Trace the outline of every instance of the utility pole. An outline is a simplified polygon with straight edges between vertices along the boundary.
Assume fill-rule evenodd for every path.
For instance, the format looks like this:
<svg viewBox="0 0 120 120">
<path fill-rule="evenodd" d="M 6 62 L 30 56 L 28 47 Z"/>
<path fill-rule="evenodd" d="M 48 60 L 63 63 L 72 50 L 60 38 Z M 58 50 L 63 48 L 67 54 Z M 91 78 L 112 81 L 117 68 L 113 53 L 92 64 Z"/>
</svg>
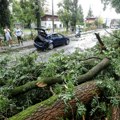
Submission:
<svg viewBox="0 0 120 120">
<path fill-rule="evenodd" d="M 52 0 L 52 30 L 54 33 L 54 1 Z"/>
</svg>

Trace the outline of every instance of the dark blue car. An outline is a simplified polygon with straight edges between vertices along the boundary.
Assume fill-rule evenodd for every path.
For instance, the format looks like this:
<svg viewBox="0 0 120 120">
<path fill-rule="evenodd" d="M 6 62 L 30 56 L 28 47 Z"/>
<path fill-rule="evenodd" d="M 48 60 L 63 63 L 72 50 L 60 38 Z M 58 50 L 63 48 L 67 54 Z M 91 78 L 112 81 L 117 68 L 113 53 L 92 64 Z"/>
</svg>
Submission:
<svg viewBox="0 0 120 120">
<path fill-rule="evenodd" d="M 64 45 L 68 45 L 70 41 L 69 38 L 68 38 L 61 34 L 57 33 L 50 34 L 46 34 L 45 30 L 41 29 L 38 30 L 38 35 L 35 39 L 34 42 L 34 46 L 38 49 L 43 50 L 43 51 L 47 49 L 52 49 L 57 46 Z"/>
</svg>

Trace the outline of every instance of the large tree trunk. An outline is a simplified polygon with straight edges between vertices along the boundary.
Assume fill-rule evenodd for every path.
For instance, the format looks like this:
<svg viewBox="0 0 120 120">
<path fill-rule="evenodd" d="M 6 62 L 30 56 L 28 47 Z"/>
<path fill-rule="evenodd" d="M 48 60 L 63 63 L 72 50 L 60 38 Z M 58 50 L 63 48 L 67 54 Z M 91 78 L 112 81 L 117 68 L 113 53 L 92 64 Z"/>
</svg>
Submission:
<svg viewBox="0 0 120 120">
<path fill-rule="evenodd" d="M 45 78 L 41 80 L 42 79 L 35 81 L 34 81 L 27 83 L 24 85 L 17 87 L 10 91 L 10 95 L 8 96 L 12 96 L 10 97 L 15 96 L 21 94 L 37 87 L 43 87 L 48 85 L 48 86 L 58 83 L 63 83 L 64 81 L 65 80 L 61 79 L 61 77 L 57 77 L 53 78 Z M 104 58 L 103 60 L 90 70 L 85 74 L 79 76 L 77 82 L 76 80 L 77 84 L 85 83 L 84 82 L 92 80 L 95 76 L 108 66 L 110 64 L 110 60 L 108 58 Z"/>
<path fill-rule="evenodd" d="M 97 87 L 95 82 L 94 81 L 88 82 L 87 82 L 80 85 L 76 87 L 75 92 L 75 97 L 68 101 L 67 104 L 70 104 L 71 108 L 68 109 L 66 113 L 65 110 L 66 106 L 62 99 L 58 97 L 59 96 L 54 97 L 56 99 L 53 99 L 53 97 L 39 104 L 31 107 L 17 115 L 12 117 L 10 120 L 17 120 L 15 119 L 22 120 L 59 120 L 59 118 L 64 118 L 69 117 L 67 118 L 71 117 L 71 115 L 75 114 L 76 108 L 76 102 L 77 102 L 76 98 L 81 101 L 81 102 L 85 104 L 89 102 L 93 97 L 93 96 L 98 95 L 101 93 L 100 89 Z M 51 104 L 48 103 L 52 102 L 51 103 Z M 34 111 L 33 109 L 34 107 Z M 38 107 L 35 107 L 36 106 Z"/>
</svg>

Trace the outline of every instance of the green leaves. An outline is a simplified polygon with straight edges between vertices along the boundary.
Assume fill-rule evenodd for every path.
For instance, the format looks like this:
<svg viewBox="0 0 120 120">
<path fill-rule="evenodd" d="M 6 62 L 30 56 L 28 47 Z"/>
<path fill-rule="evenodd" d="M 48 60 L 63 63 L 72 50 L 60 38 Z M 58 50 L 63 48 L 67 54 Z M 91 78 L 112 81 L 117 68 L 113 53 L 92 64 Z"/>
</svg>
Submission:
<svg viewBox="0 0 120 120">
<path fill-rule="evenodd" d="M 16 0 L 11 1 L 13 2 L 13 17 L 12 15 L 13 22 L 17 22 L 21 23 L 25 25 L 30 25 L 31 23 L 36 21 L 36 11 L 38 7 L 38 5 L 36 5 L 34 0 L 23 0 L 25 1 L 22 0 L 18 1 Z M 40 0 L 40 4 L 41 4 L 39 12 L 40 12 L 42 16 L 43 14 L 43 12 L 44 0 Z"/>
<path fill-rule="evenodd" d="M 94 17 L 93 12 L 90 6 L 87 17 L 88 18 Z"/>
<path fill-rule="evenodd" d="M 112 79 L 107 79 L 109 80 L 105 80 L 101 83 L 98 83 L 98 85 L 102 90 L 105 97 L 105 98 L 109 100 L 109 104 L 110 103 L 114 106 L 119 105 L 120 101 L 120 96 L 119 98 L 120 92 L 120 83 L 116 81 L 115 81 Z"/>
<path fill-rule="evenodd" d="M 0 117 L 1 119 L 1 114 L 3 114 L 4 112 L 4 114 L 8 112 L 9 111 L 10 103 L 12 105 L 10 100 L 6 97 L 2 95 L 0 95 Z"/>
<path fill-rule="evenodd" d="M 105 9 L 107 5 L 110 4 L 111 4 L 114 9 L 115 7 L 116 12 L 120 13 L 120 5 L 119 0 L 101 0 L 104 5 Z"/>
<path fill-rule="evenodd" d="M 75 29 L 77 21 L 79 24 L 82 23 L 83 23 L 83 16 L 84 18 L 82 8 L 81 6 L 78 6 L 78 0 L 63 0 L 63 2 L 58 4 L 59 8 L 60 8 L 58 12 L 59 17 L 60 19 L 63 23 L 66 28 L 66 31 L 68 31 L 68 29 L 70 26 L 71 24 L 71 28 L 72 26 L 75 31 Z"/>
<path fill-rule="evenodd" d="M 8 56 L 3 58 L 2 60 L 1 58 L 0 73 L 0 79 L 5 81 L 6 83 L 7 84 L 12 86 L 16 86 L 24 84 L 29 81 L 31 80 L 38 79 L 35 77 L 39 75 L 37 74 L 40 73 L 40 69 L 42 69 L 42 65 L 44 65 L 40 63 L 38 67 L 38 63 L 35 64 L 35 59 L 36 61 L 37 56 L 36 54 L 32 54 L 30 55 L 26 55 L 26 58 L 25 56 L 21 57 L 18 59 L 19 58 L 14 58 L 14 61 L 12 61 L 13 58 L 12 57 L 8 57 Z M 12 83 L 11 85 L 11 81 L 12 79 Z"/>
<path fill-rule="evenodd" d="M 81 116 L 85 115 L 86 111 L 87 111 L 85 105 L 80 102 L 81 103 L 77 102 L 76 104 L 77 110 L 77 115 L 76 115 L 79 119 L 79 116 Z"/>
<path fill-rule="evenodd" d="M 30 106 L 42 100 L 47 98 L 51 95 L 48 87 L 48 90 L 47 87 L 42 89 L 36 88 L 21 95 L 16 97 L 17 98 L 12 98 L 12 102 L 7 97 L 9 93 L 14 87 L 23 85 L 28 82 L 34 80 L 47 78 L 51 77 L 57 77 L 55 76 L 62 78 L 64 81 L 62 85 L 57 84 L 52 86 L 54 92 L 52 93 L 60 94 L 60 98 L 63 100 L 66 105 L 67 106 L 65 111 L 68 112 L 68 110 L 72 110 L 71 106 L 67 102 L 73 98 L 77 101 L 76 105 L 77 111 L 76 118 L 80 118 L 86 114 L 86 111 L 91 113 L 93 117 L 96 113 L 107 114 L 107 112 L 109 104 L 111 104 L 114 106 L 118 105 L 120 102 L 120 97 L 119 99 L 120 91 L 120 83 L 113 80 L 117 78 L 115 78 L 115 74 L 120 75 L 120 68 L 119 64 L 120 58 L 119 56 L 120 50 L 117 46 L 117 48 L 113 47 L 111 49 L 111 43 L 112 43 L 114 47 L 114 44 L 118 43 L 119 40 L 115 38 L 114 40 L 112 37 L 105 37 L 103 38 L 108 49 L 108 51 L 106 51 L 102 54 L 99 53 L 97 47 L 91 49 L 84 52 L 84 54 L 77 50 L 72 54 L 68 55 L 65 54 L 64 51 L 57 52 L 51 56 L 49 60 L 48 61 L 44 63 L 40 63 L 36 62 L 37 56 L 37 54 L 31 54 L 16 58 L 15 56 L 13 60 L 13 58 L 9 56 L 5 57 L 0 57 L 0 80 L 4 81 L 4 84 L 1 84 L 0 93 L 3 96 L 0 99 L 3 103 L 6 103 L 5 106 L 1 105 L 6 110 L 9 108 L 8 103 L 11 104 L 12 108 L 17 108 L 17 112 Z M 90 111 L 88 111 L 86 107 L 76 98 L 75 97 L 74 88 L 76 87 L 73 85 L 77 85 L 76 81 L 78 77 L 79 76 L 86 73 L 87 72 L 99 62 L 100 58 L 106 58 L 104 57 L 109 57 L 111 61 L 111 66 L 105 70 L 99 73 L 99 75 L 94 79 L 97 80 L 105 80 L 103 81 L 98 81 L 98 85 L 103 92 L 103 97 L 99 98 L 98 96 L 93 99 L 91 105 Z M 10 113 L 12 113 L 13 114 L 11 110 Z"/>
<path fill-rule="evenodd" d="M 96 96 L 97 97 L 94 97 L 91 103 L 91 105 L 92 109 L 90 113 L 91 115 L 91 116 L 97 112 L 99 111 L 100 113 L 104 113 L 104 115 L 107 111 L 107 107 L 105 102 L 104 101 L 102 102 L 98 101 L 100 100 L 100 98 Z"/>
</svg>

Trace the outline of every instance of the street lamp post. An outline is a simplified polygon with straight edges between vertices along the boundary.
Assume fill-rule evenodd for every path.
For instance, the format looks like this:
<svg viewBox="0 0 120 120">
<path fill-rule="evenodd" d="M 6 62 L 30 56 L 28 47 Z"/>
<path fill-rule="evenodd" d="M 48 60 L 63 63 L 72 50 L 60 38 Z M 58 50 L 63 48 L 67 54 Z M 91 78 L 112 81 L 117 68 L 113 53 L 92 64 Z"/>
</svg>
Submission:
<svg viewBox="0 0 120 120">
<path fill-rule="evenodd" d="M 54 1 L 52 0 L 52 30 L 54 33 Z"/>
</svg>

